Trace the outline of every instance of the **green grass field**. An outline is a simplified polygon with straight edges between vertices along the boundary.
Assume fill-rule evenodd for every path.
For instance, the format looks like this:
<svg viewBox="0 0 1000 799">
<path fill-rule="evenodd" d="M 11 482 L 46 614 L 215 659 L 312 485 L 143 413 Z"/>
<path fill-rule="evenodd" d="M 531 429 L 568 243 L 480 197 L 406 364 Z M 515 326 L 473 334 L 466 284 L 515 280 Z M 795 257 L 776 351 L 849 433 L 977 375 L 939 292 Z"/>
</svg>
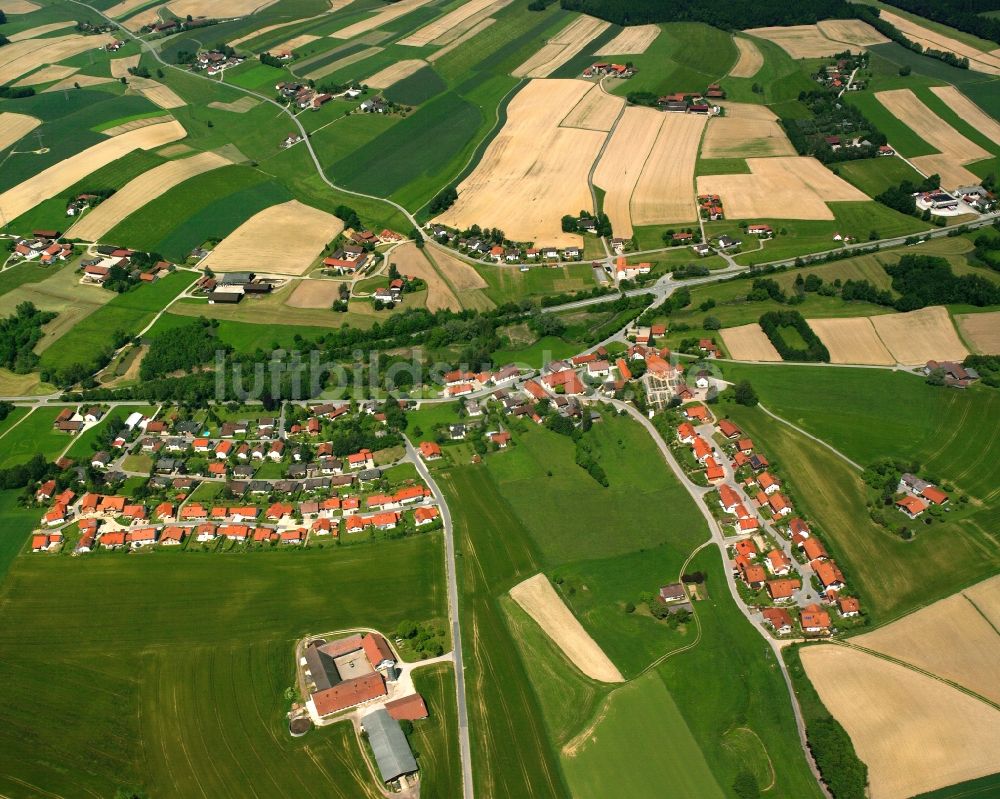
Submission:
<svg viewBox="0 0 1000 799">
<path fill-rule="evenodd" d="M 0 469 L 29 461 L 35 454 L 39 453 L 49 460 L 56 458 L 64 449 L 73 443 L 73 438 L 67 433 L 53 430 L 53 421 L 62 408 L 40 407 L 33 411 L 17 425 L 8 427 L 6 432 L 0 440 Z"/>
<path fill-rule="evenodd" d="M 438 534 L 366 546 L 295 552 L 250 553 L 201 557 L 162 552 L 139 556 L 115 554 L 80 559 L 27 556 L 16 563 L 0 591 L 0 675 L 8 687 L 0 701 L 0 740 L 6 755 L 0 790 L 9 797 L 29 797 L 43 784 L 48 794 L 110 796 L 122 785 L 168 797 L 244 797 L 249 784 L 259 797 L 378 797 L 349 727 L 342 725 L 312 731 L 301 739 L 290 739 L 285 724 L 285 690 L 294 683 L 293 640 L 307 633 L 360 625 L 392 630 L 403 618 L 424 619 L 444 617 L 443 565 Z M 399 593 L 380 590 L 388 573 Z M 72 637 L 72 653 L 51 646 Z M 330 603 L 329 585 L 338 585 L 338 601 Z"/>
<path fill-rule="evenodd" d="M 1000 773 L 964 782 L 914 797 L 914 799 L 990 799 L 1000 793 Z"/>
<path fill-rule="evenodd" d="M 849 99 L 850 104 L 855 106 L 886 135 L 890 144 L 901 154 L 909 158 L 918 156 L 934 154 L 939 151 L 922 139 L 884 106 L 873 93 L 863 92 L 852 92 Z"/>
<path fill-rule="evenodd" d="M 839 175 L 873 198 L 890 187 L 895 186 L 905 180 L 917 184 L 924 178 L 899 157 L 882 157 L 880 158 L 860 160 L 837 165 L 836 169 Z"/>
<path fill-rule="evenodd" d="M 18 501 L 21 492 L 17 490 L 0 490 L 0 516 L 3 520 L 3 524 L 0 528 L 0 584 L 5 577 L 9 568 L 26 543 L 30 533 L 38 522 L 41 515 L 40 508 L 23 508 Z"/>
<path fill-rule="evenodd" d="M 411 747 L 416 751 L 421 781 L 420 785 L 421 795 L 433 799 L 448 799 L 462 794 L 461 766 L 457 735 L 458 727 L 454 674 L 450 664 L 441 664 L 421 668 L 414 672 L 414 687 L 424 698 L 429 714 L 428 719 L 414 722 L 414 731 L 410 739 Z"/>
<path fill-rule="evenodd" d="M 796 101 L 800 91 L 809 91 L 815 87 L 808 74 L 801 64 L 793 59 L 780 47 L 774 43 L 763 39 L 753 38 L 753 42 L 764 57 L 764 62 L 760 70 L 751 78 L 725 78 L 725 88 L 729 99 L 736 101 L 770 105 L 782 116 L 794 117 L 802 114 L 802 106 Z M 759 87 L 760 91 L 753 91 L 755 85 Z"/>
</svg>

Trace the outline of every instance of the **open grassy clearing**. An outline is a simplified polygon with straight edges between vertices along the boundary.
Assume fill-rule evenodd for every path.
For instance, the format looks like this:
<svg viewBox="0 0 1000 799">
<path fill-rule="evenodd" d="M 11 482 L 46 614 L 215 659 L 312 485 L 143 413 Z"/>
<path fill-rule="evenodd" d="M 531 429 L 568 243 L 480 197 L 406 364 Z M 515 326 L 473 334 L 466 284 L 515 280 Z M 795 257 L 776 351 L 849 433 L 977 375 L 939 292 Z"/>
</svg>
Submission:
<svg viewBox="0 0 1000 799">
<path fill-rule="evenodd" d="M 899 185 L 904 180 L 917 184 L 922 180 L 922 176 L 901 158 L 891 157 L 873 158 L 838 164 L 836 168 L 839 175 L 859 188 L 869 196 L 873 197 L 891 187 Z"/>
<path fill-rule="evenodd" d="M 39 453 L 49 460 L 54 460 L 62 451 L 73 443 L 73 437 L 66 433 L 53 430 L 53 422 L 61 409 L 41 407 L 34 410 L 15 426 L 11 425 L 0 441 L 0 469 L 27 462 Z M 33 517 L 36 524 L 40 514 L 36 512 Z"/>
<path fill-rule="evenodd" d="M 262 796 L 377 796 L 348 727 L 314 730 L 301 740 L 290 739 L 284 726 L 285 689 L 293 683 L 292 640 L 309 632 L 361 625 L 391 630 L 404 618 L 431 619 L 444 616 L 444 584 L 439 535 L 430 535 L 380 545 L 295 552 L 254 553 L 207 559 L 163 552 L 140 557 L 113 554 L 84 559 L 26 557 L 13 568 L 0 596 L 2 672 L 11 688 L 0 701 L 3 745 L 10 759 L 0 783 L 6 796 L 29 796 L 38 783 L 67 796 L 85 789 L 104 796 L 123 785 L 155 787 L 165 796 L 188 797 L 203 790 L 220 797 L 243 796 L 248 783 Z M 88 685 L 106 686 L 57 725 L 39 726 L 37 712 L 53 713 Z M 48 643 L 66 636 L 74 629 L 73 656 L 53 657 Z M 387 570 L 393 573 L 407 600 L 378 591 Z M 323 586 L 339 585 L 344 594 L 332 607 Z M 43 676 L 59 672 L 61 680 L 41 690 Z M 245 752 L 266 749 L 269 757 L 247 760 Z M 191 607 L 213 607 L 213 614 L 189 613 Z M 109 591 L 124 601 L 107 604 Z M 95 607 L 102 623 L 91 624 Z"/>
</svg>

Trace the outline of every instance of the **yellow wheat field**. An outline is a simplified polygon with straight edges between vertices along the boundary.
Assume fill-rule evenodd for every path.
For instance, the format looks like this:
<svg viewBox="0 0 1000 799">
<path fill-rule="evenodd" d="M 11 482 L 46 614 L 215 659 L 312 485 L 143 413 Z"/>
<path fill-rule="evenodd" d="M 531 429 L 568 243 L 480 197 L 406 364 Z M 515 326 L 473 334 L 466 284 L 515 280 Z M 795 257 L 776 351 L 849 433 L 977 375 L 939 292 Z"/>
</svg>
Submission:
<svg viewBox="0 0 1000 799">
<path fill-rule="evenodd" d="M 144 127 L 169 121 L 174 118 L 168 114 L 165 115 L 134 120 L 103 130 L 102 133 L 107 136 L 115 136 Z"/>
<path fill-rule="evenodd" d="M 726 103 L 726 116 L 713 117 L 709 120 L 701 151 L 702 158 L 741 158 L 780 155 L 796 155 L 795 150 L 774 114 L 765 106 L 737 103 Z"/>
<path fill-rule="evenodd" d="M 976 352 L 983 354 L 991 354 L 1000 353 L 1000 311 L 993 312 L 965 314 L 956 316 L 956 321 L 965 340 L 969 342 Z"/>
<path fill-rule="evenodd" d="M 474 26 L 462 33 L 446 45 L 427 56 L 427 60 L 432 63 L 463 44 L 496 22 L 494 18 L 490 17 L 477 22 Z"/>
<path fill-rule="evenodd" d="M 969 353 L 959 338 L 947 310 L 939 305 L 905 313 L 871 317 L 872 323 L 883 342 L 898 363 L 910 365 L 921 365 L 930 360 L 963 360 Z"/>
<path fill-rule="evenodd" d="M 247 41 L 257 38 L 273 31 L 301 23 L 317 19 L 341 9 L 350 4 L 354 0 L 328 0 L 329 8 L 321 13 L 309 17 L 296 19 L 263 27 L 228 42 L 229 45 L 234 47 Z"/>
<path fill-rule="evenodd" d="M 280 44 L 270 48 L 272 52 L 292 52 L 317 40 L 322 37 L 312 34 L 301 34 L 285 41 Z"/>
<path fill-rule="evenodd" d="M 868 197 L 824 167 L 815 159 L 807 157 L 780 156 L 769 158 L 746 158 L 751 174 L 697 177 L 698 194 L 717 194 L 721 196 L 727 217 L 733 219 L 771 218 L 833 220 L 834 216 L 826 203 L 841 201 L 869 201 Z"/>
<path fill-rule="evenodd" d="M 46 64 L 53 64 L 92 49 L 97 49 L 114 40 L 112 36 L 105 34 L 90 36 L 72 34 L 64 36 L 38 40 L 26 40 L 12 43 L 0 48 L 0 85 L 11 84 L 22 76 L 31 72 Z"/>
<path fill-rule="evenodd" d="M 427 254 L 411 243 L 405 243 L 394 248 L 389 256 L 390 262 L 394 263 L 401 274 L 414 276 L 424 280 L 427 285 L 426 307 L 431 311 L 446 310 L 461 311 L 463 306 L 459 298 L 436 268 L 428 259 Z M 435 259 L 438 255 L 438 251 L 434 251 Z"/>
<path fill-rule="evenodd" d="M 879 92 L 874 95 L 890 112 L 931 146 L 958 163 L 963 164 L 988 158 L 992 155 L 983 148 L 965 137 L 933 112 L 909 89 L 899 89 Z"/>
<path fill-rule="evenodd" d="M 86 212 L 80 220 L 70 228 L 67 235 L 89 241 L 97 241 L 116 225 L 128 216 L 175 186 L 196 175 L 227 165 L 229 161 L 216 153 L 204 152 L 188 158 L 166 162 L 140 175 L 95 208 Z"/>
<path fill-rule="evenodd" d="M 20 79 L 14 86 L 34 86 L 64 79 L 77 73 L 78 68 L 61 65 L 48 65 Z"/>
<path fill-rule="evenodd" d="M 595 85 L 566 116 L 561 123 L 562 127 L 582 128 L 590 130 L 610 131 L 625 103 L 624 99 L 607 93 L 599 85 Z"/>
<path fill-rule="evenodd" d="M 307 73 L 307 78 L 315 80 L 324 77 L 342 68 L 363 60 L 384 50 L 379 46 L 371 46 L 363 50 L 343 57 Z"/>
<path fill-rule="evenodd" d="M 51 32 L 75 25 L 74 21 L 65 21 L 46 24 L 22 31 L 8 36 L 9 41 L 13 42 L 36 38 Z"/>
<path fill-rule="evenodd" d="M 737 47 L 739 55 L 736 63 L 728 74 L 735 78 L 750 78 L 757 74 L 763 65 L 764 59 L 762 54 L 755 43 L 751 40 L 743 37 L 734 37 L 734 41 Z"/>
<path fill-rule="evenodd" d="M 9 112 L 0 112 L 0 151 L 3 151 L 25 136 L 41 124 L 41 121 L 28 115 Z"/>
<path fill-rule="evenodd" d="M 153 103 L 163 109 L 171 109 L 185 106 L 186 102 L 172 89 L 166 85 L 150 79 L 131 76 L 129 80 L 129 88 L 140 93 Z"/>
<path fill-rule="evenodd" d="M 909 159 L 918 170 L 929 175 L 938 174 L 941 180 L 942 188 L 953 190 L 959 186 L 975 185 L 981 182 L 981 178 L 958 163 L 952 154 L 940 154 L 920 156 Z"/>
<path fill-rule="evenodd" d="M 553 37 L 538 51 L 512 72 L 515 77 L 545 78 L 582 50 L 586 44 L 602 33 L 610 26 L 608 22 L 584 15 L 581 15 L 568 24 L 562 31 Z"/>
<path fill-rule="evenodd" d="M 460 6 L 426 25 L 408 36 L 399 40 L 397 44 L 412 46 L 424 46 L 432 43 L 442 37 L 446 37 L 454 28 L 460 28 L 472 18 L 480 19 L 479 15 L 494 5 L 497 0 L 468 0 Z"/>
<path fill-rule="evenodd" d="M 420 59 L 410 59 L 397 62 L 381 70 L 363 81 L 367 85 L 377 88 L 387 88 L 401 80 L 408 77 L 428 64 Z"/>
<path fill-rule="evenodd" d="M 814 25 L 798 25 L 796 26 L 773 26 L 748 29 L 745 33 L 774 42 L 787 52 L 793 59 L 826 57 L 845 49 L 842 42 L 836 42 L 828 38 Z"/>
<path fill-rule="evenodd" d="M 859 651 L 825 644 L 801 649 L 801 658 L 807 674 L 826 707 L 848 732 L 860 758 L 869 766 L 870 799 L 902 799 L 995 772 L 1000 761 L 1000 711 L 928 676 Z"/>
<path fill-rule="evenodd" d="M 135 130 L 103 141 L 52 166 L 0 195 L 0 207 L 8 219 L 13 219 L 45 200 L 55 196 L 100 168 L 137 149 L 153 149 L 178 140 L 186 136 L 186 131 L 178 122 L 172 121 Z"/>
<path fill-rule="evenodd" d="M 584 628 L 558 595 L 544 574 L 537 574 L 510 589 L 510 596 L 542 629 L 575 667 L 592 679 L 612 683 L 625 682 L 618 669 Z"/>
<path fill-rule="evenodd" d="M 997 670 L 1000 663 L 1000 635 L 963 592 L 959 592 L 881 628 L 852 639 L 853 643 L 900 660 L 967 688 L 992 701 L 1000 703 L 1000 683 L 997 679 Z M 994 606 L 1000 605 L 1000 574 L 974 586 L 981 600 Z"/>
<path fill-rule="evenodd" d="M 113 82 L 113 78 L 101 76 L 94 76 L 81 74 L 77 74 L 60 80 L 44 89 L 42 93 L 47 93 L 59 91 L 72 88 L 93 86 Z"/>
<path fill-rule="evenodd" d="M 830 363 L 888 365 L 896 363 L 895 359 L 883 343 L 868 317 L 807 319 L 809 325 L 830 352 Z"/>
<path fill-rule="evenodd" d="M 724 344 L 732 359 L 747 361 L 762 361 L 773 362 L 782 361 L 781 357 L 758 323 L 749 324 L 723 329 L 719 331 Z"/>
<path fill-rule="evenodd" d="M 593 207 L 587 176 L 605 138 L 604 132 L 559 127 L 559 123 L 591 88 L 591 83 L 575 80 L 535 80 L 528 83 L 509 104 L 506 124 L 490 144 L 476 168 L 458 187 L 458 198 L 455 204 L 436 219 L 441 223 L 463 229 L 475 224 L 501 227 L 511 240 L 533 241 L 541 245 L 563 246 L 582 243 L 581 235 L 561 232 L 562 215 Z"/>
<path fill-rule="evenodd" d="M 704 115 L 666 113 L 653 147 L 646 160 L 632 195 L 630 209 L 634 225 L 664 224 L 686 222 L 698 219 L 693 189 L 695 165 L 701 138 L 707 119 Z"/>
<path fill-rule="evenodd" d="M 340 281 L 302 279 L 285 300 L 285 305 L 293 308 L 316 309 L 329 309 L 339 297 L 339 291 Z"/>
<path fill-rule="evenodd" d="M 644 54 L 648 48 L 657 38 L 661 30 L 659 26 L 655 24 L 628 26 L 610 41 L 599 49 L 595 54 L 600 56 Z"/>
<path fill-rule="evenodd" d="M 1000 123 L 988 115 L 966 96 L 953 86 L 936 86 L 929 89 L 942 100 L 963 119 L 996 144 L 1000 144 Z"/>
<path fill-rule="evenodd" d="M 832 19 L 819 21 L 816 27 L 823 35 L 832 40 L 861 47 L 889 42 L 890 40 L 868 24 L 860 20 L 839 20 Z"/>
<path fill-rule="evenodd" d="M 109 63 L 111 75 L 115 78 L 129 77 L 128 70 L 139 65 L 140 55 L 135 55 L 121 58 L 112 59 Z"/>
<path fill-rule="evenodd" d="M 488 283 L 473 266 L 442 247 L 435 247 L 430 253 L 433 260 L 444 276 L 458 292 L 471 291 L 487 288 Z"/>
<path fill-rule="evenodd" d="M 40 6 L 30 0 L 5 0 L 3 9 L 8 15 L 26 14 L 31 12 L 37 10 Z"/>
<path fill-rule="evenodd" d="M 106 15 L 115 18 L 123 17 L 140 7 L 146 4 L 149 0 L 122 0 L 122 1 L 108 8 L 105 12 Z"/>
<path fill-rule="evenodd" d="M 980 612 L 988 618 L 995 629 L 1000 629 L 1000 591 L 998 591 L 997 578 L 992 578 L 981 582 L 963 591 L 964 595 L 973 602 Z"/>
<path fill-rule="evenodd" d="M 343 223 L 339 218 L 320 210 L 293 200 L 263 210 L 251 217 L 225 238 L 205 260 L 203 266 L 218 271 L 248 271 L 294 275 L 304 274 L 320 255 L 324 247 L 343 230 Z"/>
<path fill-rule="evenodd" d="M 350 39 L 378 28 L 385 25 L 417 8 L 426 4 L 430 0 L 400 0 L 387 6 L 377 13 L 363 20 L 330 34 L 331 38 L 344 39 Z"/>
<path fill-rule="evenodd" d="M 236 113 L 245 113 L 259 105 L 261 101 L 249 96 L 244 96 L 234 101 L 228 102 L 215 101 L 208 103 L 209 107 Z"/>
<path fill-rule="evenodd" d="M 893 25 L 910 39 L 926 48 L 948 51 L 969 58 L 971 70 L 1000 76 L 1000 51 L 983 52 L 965 43 L 925 27 L 882 8 L 880 14 L 881 18 Z"/>
</svg>

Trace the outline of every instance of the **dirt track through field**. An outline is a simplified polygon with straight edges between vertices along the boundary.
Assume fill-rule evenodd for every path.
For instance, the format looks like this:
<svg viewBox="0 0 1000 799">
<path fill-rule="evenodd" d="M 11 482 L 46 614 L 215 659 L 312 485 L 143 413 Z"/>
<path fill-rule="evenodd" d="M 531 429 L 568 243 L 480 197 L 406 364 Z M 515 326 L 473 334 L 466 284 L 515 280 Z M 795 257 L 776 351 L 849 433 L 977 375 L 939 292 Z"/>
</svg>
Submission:
<svg viewBox="0 0 1000 799">
<path fill-rule="evenodd" d="M 697 177 L 698 194 L 719 194 L 724 204 L 727 218 L 734 219 L 778 218 L 793 219 L 834 220 L 834 215 L 826 203 L 841 201 L 870 201 L 866 195 L 828 170 L 813 157 L 780 156 L 768 158 L 746 158 L 751 174 L 741 174 Z"/>
<path fill-rule="evenodd" d="M 389 5 L 377 13 L 363 20 L 330 34 L 331 38 L 344 39 L 350 39 L 381 27 L 419 7 L 425 5 L 430 0 L 400 0 Z"/>
<path fill-rule="evenodd" d="M 666 113 L 652 149 L 646 160 L 631 198 L 631 212 L 633 225 L 642 225 L 680 223 L 696 220 L 698 216 L 693 189 L 695 165 L 701 138 L 708 118 L 699 114 Z"/>
<path fill-rule="evenodd" d="M 263 210 L 251 217 L 225 238 L 205 260 L 202 265 L 217 271 L 248 271 L 294 275 L 304 274 L 319 256 L 325 246 L 343 230 L 343 222 L 331 214 L 293 200 Z"/>
<path fill-rule="evenodd" d="M 851 639 L 852 643 L 890 656 L 967 688 L 992 701 L 1000 703 L 1000 683 L 997 679 L 997 670 L 1000 665 L 1000 635 L 966 595 L 961 591 L 879 629 Z M 1000 574 L 976 585 L 977 595 L 984 604 L 1000 604 Z"/>
<path fill-rule="evenodd" d="M 829 351 L 831 363 L 856 364 L 889 365 L 896 364 L 895 360 L 881 340 L 868 317 L 807 319 L 809 325 Z"/>
<path fill-rule="evenodd" d="M 757 46 L 752 40 L 737 36 L 733 38 L 739 53 L 738 60 L 729 73 L 730 77 L 739 78 L 750 78 L 758 73 L 764 62 L 763 56 Z"/>
<path fill-rule="evenodd" d="M 871 321 L 883 342 L 898 363 L 910 365 L 921 365 L 930 360 L 962 360 L 968 355 L 968 351 L 958 336 L 947 310 L 939 305 L 901 314 L 890 314 L 871 317 Z"/>
<path fill-rule="evenodd" d="M 137 149 L 150 150 L 186 137 L 186 132 L 179 122 L 172 121 L 135 130 L 103 141 L 52 166 L 0 195 L 0 204 L 7 219 L 14 219 L 41 202 L 54 196 L 100 168 Z"/>
<path fill-rule="evenodd" d="M 610 23 L 585 15 L 581 15 L 572 21 L 560 32 L 554 36 L 538 51 L 511 73 L 516 77 L 546 78 L 580 52 L 592 40 L 610 27 Z"/>
<path fill-rule="evenodd" d="M 709 120 L 701 151 L 701 158 L 741 158 L 775 156 L 795 156 L 796 152 L 786 134 L 777 121 L 777 116 L 765 106 L 735 103 L 726 103 L 726 116 L 713 117 Z"/>
<path fill-rule="evenodd" d="M 954 86 L 936 86 L 929 89 L 943 101 L 963 119 L 973 127 L 996 144 L 1000 145 L 1000 122 L 991 117 Z"/>
<path fill-rule="evenodd" d="M 28 115 L 9 112 L 0 112 L 0 151 L 4 151 L 40 125 L 41 121 Z"/>
<path fill-rule="evenodd" d="M 98 49 L 115 39 L 106 33 L 90 36 L 71 34 L 65 36 L 55 37 L 39 40 L 26 40 L 12 43 L 0 48 L 0 85 L 10 84 L 25 75 L 46 64 L 55 64 L 61 61 L 92 49 Z"/>
<path fill-rule="evenodd" d="M 969 70 L 1000 76 L 1000 53 L 992 51 L 984 52 L 960 41 L 922 26 L 883 8 L 880 12 L 881 18 L 893 25 L 910 39 L 926 48 L 946 51 L 969 58 Z"/>
<path fill-rule="evenodd" d="M 387 88 L 415 73 L 428 64 L 420 59 L 411 59 L 397 62 L 381 70 L 363 81 L 367 85 L 382 89 Z"/>
<path fill-rule="evenodd" d="M 724 344 L 731 358 L 735 360 L 776 362 L 783 360 L 758 323 L 751 323 L 746 325 L 723 329 L 719 331 Z"/>
<path fill-rule="evenodd" d="M 847 730 L 860 758 L 868 765 L 871 799 L 902 799 L 995 772 L 1000 758 L 1000 712 L 935 679 L 874 656 L 828 643 L 801 649 L 802 664 L 826 707 Z"/>
<path fill-rule="evenodd" d="M 976 352 L 983 354 L 995 354 L 1000 353 L 1000 311 L 966 314 L 955 317 L 963 337 L 969 342 Z"/>
<path fill-rule="evenodd" d="M 513 587 L 509 594 L 517 603 L 542 629 L 572 663 L 589 678 L 608 683 L 619 683 L 625 681 L 619 670 L 587 632 L 556 592 L 544 574 L 538 574 Z"/>
<path fill-rule="evenodd" d="M 625 102 L 623 98 L 608 94 L 599 85 L 595 85 L 566 116 L 561 122 L 561 126 L 565 127 L 604 131 L 610 131 Z"/>
<path fill-rule="evenodd" d="M 458 187 L 458 201 L 436 220 L 463 230 L 474 224 L 500 227 L 511 240 L 532 241 L 539 245 L 565 246 L 583 244 L 580 234 L 562 232 L 561 219 L 563 215 L 593 208 L 588 179 L 589 170 L 606 136 L 603 132 L 559 127 L 559 123 L 592 86 L 582 80 L 533 80 L 522 88 L 509 104 L 506 123 L 488 147 L 476 168 Z"/>
<path fill-rule="evenodd" d="M 660 27 L 655 24 L 628 26 L 609 42 L 596 51 L 595 55 L 603 56 L 643 54 L 656 39 L 661 31 Z"/>
<path fill-rule="evenodd" d="M 135 178 L 95 208 L 86 212 L 82 218 L 69 229 L 68 235 L 88 241 L 97 241 L 116 225 L 128 216 L 175 186 L 196 175 L 227 165 L 229 161 L 216 153 L 204 152 L 188 158 L 169 161 L 154 168 Z"/>
<path fill-rule="evenodd" d="M 638 106 L 629 106 L 625 110 L 602 155 L 594 174 L 594 183 L 605 191 L 603 209 L 608 216 L 617 235 L 629 237 L 633 234 L 631 203 L 634 190 L 647 159 L 656 141 L 666 115 L 655 110 Z"/>
</svg>

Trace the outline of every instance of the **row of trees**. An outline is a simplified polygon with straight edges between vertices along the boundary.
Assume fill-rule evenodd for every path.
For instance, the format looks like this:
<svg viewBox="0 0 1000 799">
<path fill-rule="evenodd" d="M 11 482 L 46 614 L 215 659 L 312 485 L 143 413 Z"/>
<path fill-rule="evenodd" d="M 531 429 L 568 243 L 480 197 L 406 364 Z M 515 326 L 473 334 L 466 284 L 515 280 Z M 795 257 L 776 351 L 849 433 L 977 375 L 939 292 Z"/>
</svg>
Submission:
<svg viewBox="0 0 1000 799">
<path fill-rule="evenodd" d="M 760 326 L 783 359 L 787 361 L 829 362 L 830 354 L 826 347 L 798 311 L 790 310 L 788 311 L 773 311 L 763 314 L 759 320 Z M 788 344 L 782 332 L 782 328 L 790 328 L 796 331 L 804 343 L 806 349 Z"/>
<path fill-rule="evenodd" d="M 940 188 L 940 176 L 936 173 L 915 184 L 906 179 L 898 185 L 890 187 L 881 193 L 875 196 L 875 200 L 899 212 L 910 215 L 917 215 L 916 201 L 914 194 L 922 192 L 932 191 Z"/>
<path fill-rule="evenodd" d="M 893 5 L 918 15 L 1000 44 L 1000 19 L 981 15 L 985 12 L 996 11 L 997 3 L 993 0 L 894 0 Z"/>
<path fill-rule="evenodd" d="M 32 350 L 42 336 L 41 327 L 56 317 L 56 313 L 40 311 L 32 302 L 22 302 L 16 306 L 14 315 L 0 319 L 0 366 L 20 374 L 25 374 L 33 370 L 38 362 L 38 357 Z"/>
<path fill-rule="evenodd" d="M 819 88 L 806 92 L 800 92 L 798 100 L 812 111 L 809 118 L 781 118 L 781 124 L 799 155 L 812 155 L 825 164 L 877 157 L 878 147 L 887 144 L 887 137 L 854 105 L 840 102 L 836 91 L 824 88 Z M 862 139 L 870 143 L 859 147 L 844 146 L 834 149 L 826 142 L 826 137 L 831 135 Z"/>
<path fill-rule="evenodd" d="M 956 68 L 969 69 L 969 60 L 954 53 L 930 48 L 925 48 L 920 44 L 910 39 L 889 22 L 881 18 L 880 13 L 877 9 L 858 4 L 856 8 L 856 14 L 863 21 L 869 24 L 885 36 L 911 51 L 940 60 Z M 899 71 L 904 76 L 910 74 L 910 67 L 905 67 Z"/>
<path fill-rule="evenodd" d="M 669 3 L 662 0 L 561 0 L 562 8 L 586 13 L 619 25 L 630 25 L 677 21 L 695 21 L 730 30 L 779 25 L 812 24 L 824 19 L 836 18 L 845 19 L 855 16 L 851 5 L 843 0 L 803 0 L 791 4 L 783 0 L 728 0 L 722 3 L 711 0 L 675 0 Z"/>
<path fill-rule="evenodd" d="M 189 372 L 202 365 L 211 362 L 218 350 L 229 352 L 231 348 L 218 340 L 216 333 L 219 323 L 217 319 L 210 320 L 201 318 L 176 328 L 164 331 L 156 335 L 141 363 L 140 376 L 142 380 L 153 380 L 177 371 Z"/>
<path fill-rule="evenodd" d="M 1000 288 L 995 283 L 980 276 L 971 274 L 956 276 L 947 260 L 941 257 L 920 255 L 904 255 L 896 265 L 883 267 L 892 278 L 892 288 L 902 296 L 893 304 L 898 311 L 916 310 L 930 305 L 967 304 L 979 307 L 1000 304 Z"/>
</svg>

